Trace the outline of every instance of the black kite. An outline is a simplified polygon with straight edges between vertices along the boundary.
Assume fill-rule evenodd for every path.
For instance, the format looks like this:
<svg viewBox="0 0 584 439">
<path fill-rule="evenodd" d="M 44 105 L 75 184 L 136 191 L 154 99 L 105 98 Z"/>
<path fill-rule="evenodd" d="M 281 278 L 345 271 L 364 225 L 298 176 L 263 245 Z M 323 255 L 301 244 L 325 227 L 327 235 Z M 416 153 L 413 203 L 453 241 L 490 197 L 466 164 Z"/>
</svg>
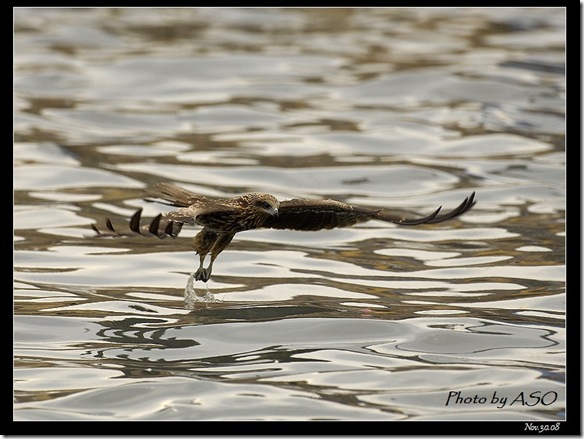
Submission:
<svg viewBox="0 0 584 439">
<path fill-rule="evenodd" d="M 164 204 L 175 206 L 180 209 L 156 216 L 148 225 L 140 225 L 142 208 L 134 214 L 130 222 L 130 233 L 118 233 L 108 218 L 106 222 L 107 232 L 100 232 L 96 225 L 91 226 L 99 237 L 116 237 L 136 235 L 176 238 L 185 223 L 204 227 L 193 239 L 192 247 L 200 257 L 200 264 L 194 275 L 195 279 L 207 282 L 211 275 L 213 263 L 217 257 L 228 245 L 238 232 L 260 228 L 285 229 L 304 231 L 311 231 L 344 227 L 371 220 L 379 220 L 404 225 L 434 224 L 454 218 L 470 210 L 475 203 L 474 192 L 456 208 L 448 213 L 440 214 L 441 206 L 425 218 L 409 219 L 391 213 L 384 209 L 351 205 L 332 200 L 316 200 L 294 199 L 280 202 L 272 195 L 261 193 L 251 193 L 227 199 L 211 199 L 166 183 L 156 184 L 150 192 L 154 197 L 164 200 Z M 205 257 L 211 253 L 209 267 L 203 268 Z"/>
</svg>

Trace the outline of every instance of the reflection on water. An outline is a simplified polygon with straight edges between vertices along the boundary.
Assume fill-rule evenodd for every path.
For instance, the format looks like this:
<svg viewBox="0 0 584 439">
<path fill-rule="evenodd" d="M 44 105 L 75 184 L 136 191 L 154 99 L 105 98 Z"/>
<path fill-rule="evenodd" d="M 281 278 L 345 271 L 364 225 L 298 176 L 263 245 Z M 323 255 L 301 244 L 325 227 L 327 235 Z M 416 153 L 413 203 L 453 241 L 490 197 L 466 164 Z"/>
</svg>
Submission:
<svg viewBox="0 0 584 439">
<path fill-rule="evenodd" d="M 565 260 L 564 9 L 497 9 L 15 9 L 14 225 L 15 331 L 15 420 L 201 419 L 290 420 L 323 419 L 386 420 L 563 420 L 565 416 Z M 412 228 L 370 222 L 350 228 L 318 232 L 259 230 L 241 233 L 217 260 L 209 289 L 197 281 L 194 293 L 185 295 L 185 286 L 198 261 L 189 244 L 197 229 L 187 227 L 177 240 L 93 240 L 90 225 L 109 217 L 119 226 L 140 206 L 149 217 L 167 208 L 142 201 L 143 189 L 164 180 L 209 196 L 229 196 L 250 191 L 270 192 L 278 197 L 331 198 L 356 204 L 390 207 L 423 215 L 442 205 L 449 210 L 475 190 L 479 202 L 471 212 L 451 222 Z"/>
</svg>

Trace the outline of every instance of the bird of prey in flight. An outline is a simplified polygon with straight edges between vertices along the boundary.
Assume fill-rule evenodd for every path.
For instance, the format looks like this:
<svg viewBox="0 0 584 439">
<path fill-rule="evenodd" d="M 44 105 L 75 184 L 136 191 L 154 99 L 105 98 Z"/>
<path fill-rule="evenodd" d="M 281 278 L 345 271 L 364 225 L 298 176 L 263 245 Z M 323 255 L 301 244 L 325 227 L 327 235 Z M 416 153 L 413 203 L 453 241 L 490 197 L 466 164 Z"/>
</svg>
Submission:
<svg viewBox="0 0 584 439">
<path fill-rule="evenodd" d="M 129 226 L 130 232 L 121 233 L 116 230 L 110 220 L 106 220 L 107 231 L 101 231 L 92 223 L 92 227 L 99 237 L 119 237 L 135 235 L 176 238 L 185 223 L 198 225 L 203 227 L 193 239 L 192 246 L 200 258 L 200 264 L 194 275 L 195 280 L 206 282 L 210 279 L 214 262 L 217 257 L 228 245 L 236 233 L 259 228 L 284 229 L 303 231 L 311 231 L 344 227 L 371 220 L 379 220 L 406 226 L 439 223 L 459 216 L 471 209 L 475 203 L 474 192 L 452 211 L 441 214 L 441 206 L 429 215 L 421 218 L 409 219 L 378 208 L 351 205 L 333 200 L 317 200 L 293 199 L 279 202 L 273 195 L 262 193 L 251 193 L 231 198 L 219 199 L 211 199 L 165 182 L 156 185 L 150 190 L 150 194 L 164 204 L 179 207 L 176 210 L 156 216 L 148 225 L 140 225 L 142 209 L 138 210 L 131 218 Z M 205 269 L 204 260 L 210 252 L 210 261 Z M 147 197 L 146 201 L 157 201 Z"/>
</svg>

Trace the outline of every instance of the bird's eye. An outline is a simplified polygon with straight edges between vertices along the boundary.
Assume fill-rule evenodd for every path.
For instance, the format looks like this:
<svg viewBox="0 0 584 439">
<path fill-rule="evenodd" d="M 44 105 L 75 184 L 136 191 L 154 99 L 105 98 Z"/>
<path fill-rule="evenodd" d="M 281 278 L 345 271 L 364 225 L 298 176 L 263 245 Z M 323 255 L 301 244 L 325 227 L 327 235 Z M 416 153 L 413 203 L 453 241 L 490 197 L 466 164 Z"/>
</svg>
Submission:
<svg viewBox="0 0 584 439">
<path fill-rule="evenodd" d="M 269 202 L 264 201 L 260 201 L 259 204 L 259 206 L 260 208 L 268 210 L 272 208 L 272 207 Z"/>
</svg>

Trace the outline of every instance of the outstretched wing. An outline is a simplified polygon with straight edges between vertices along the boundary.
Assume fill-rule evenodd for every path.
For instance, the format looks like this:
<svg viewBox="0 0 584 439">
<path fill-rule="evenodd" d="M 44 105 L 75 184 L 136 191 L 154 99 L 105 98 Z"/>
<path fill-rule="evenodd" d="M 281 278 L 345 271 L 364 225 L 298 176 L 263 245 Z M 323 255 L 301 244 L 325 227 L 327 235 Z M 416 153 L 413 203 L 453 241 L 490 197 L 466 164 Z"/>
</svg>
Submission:
<svg viewBox="0 0 584 439">
<path fill-rule="evenodd" d="M 122 237 L 139 235 L 146 236 L 155 236 L 162 239 L 168 236 L 176 238 L 181 231 L 184 221 L 177 221 L 165 218 L 163 214 L 159 214 L 149 223 L 145 225 L 140 225 L 141 219 L 142 209 L 138 209 L 132 217 L 129 224 L 129 232 L 120 232 L 115 229 L 110 219 L 106 219 L 106 225 L 107 231 L 100 231 L 95 224 L 90 225 L 96 233 L 97 237 Z"/>
<path fill-rule="evenodd" d="M 208 203 L 194 204 L 188 207 L 178 209 L 174 211 L 158 215 L 147 224 L 141 225 L 141 219 L 142 209 L 137 210 L 129 221 L 129 232 L 121 232 L 115 229 L 110 219 L 106 218 L 106 231 L 100 231 L 93 223 L 91 226 L 96 233 L 98 237 L 122 237 L 140 235 L 149 237 L 154 236 L 162 239 L 168 236 L 175 238 L 177 237 L 185 223 L 192 224 L 198 224 L 211 229 L 220 229 L 226 224 L 233 223 L 233 216 L 236 212 L 231 208 L 222 205 L 210 200 Z"/>
<path fill-rule="evenodd" d="M 129 231 L 122 232 L 115 229 L 110 219 L 106 219 L 106 231 L 100 231 L 93 223 L 92 228 L 96 233 L 98 237 L 121 237 L 141 235 L 146 236 L 155 236 L 162 239 L 168 236 L 176 238 L 185 223 L 192 224 L 196 221 L 200 224 L 206 225 L 207 217 L 213 219 L 213 215 L 220 217 L 226 211 L 231 211 L 228 207 L 214 200 L 209 199 L 204 196 L 167 183 L 159 183 L 148 190 L 149 197 L 144 200 L 179 207 L 174 211 L 160 214 L 145 225 L 140 224 L 141 220 L 142 208 L 135 212 L 129 223 Z"/>
<path fill-rule="evenodd" d="M 286 229 L 305 231 L 311 231 L 349 226 L 374 219 L 404 225 L 432 224 L 442 222 L 458 216 L 468 211 L 475 203 L 474 192 L 457 207 L 451 211 L 440 215 L 441 206 L 429 215 L 421 218 L 411 219 L 393 214 L 384 209 L 378 209 L 351 205 L 332 200 L 300 200 L 296 199 L 280 202 L 278 217 L 269 217 L 263 224 L 263 228 Z"/>
</svg>

